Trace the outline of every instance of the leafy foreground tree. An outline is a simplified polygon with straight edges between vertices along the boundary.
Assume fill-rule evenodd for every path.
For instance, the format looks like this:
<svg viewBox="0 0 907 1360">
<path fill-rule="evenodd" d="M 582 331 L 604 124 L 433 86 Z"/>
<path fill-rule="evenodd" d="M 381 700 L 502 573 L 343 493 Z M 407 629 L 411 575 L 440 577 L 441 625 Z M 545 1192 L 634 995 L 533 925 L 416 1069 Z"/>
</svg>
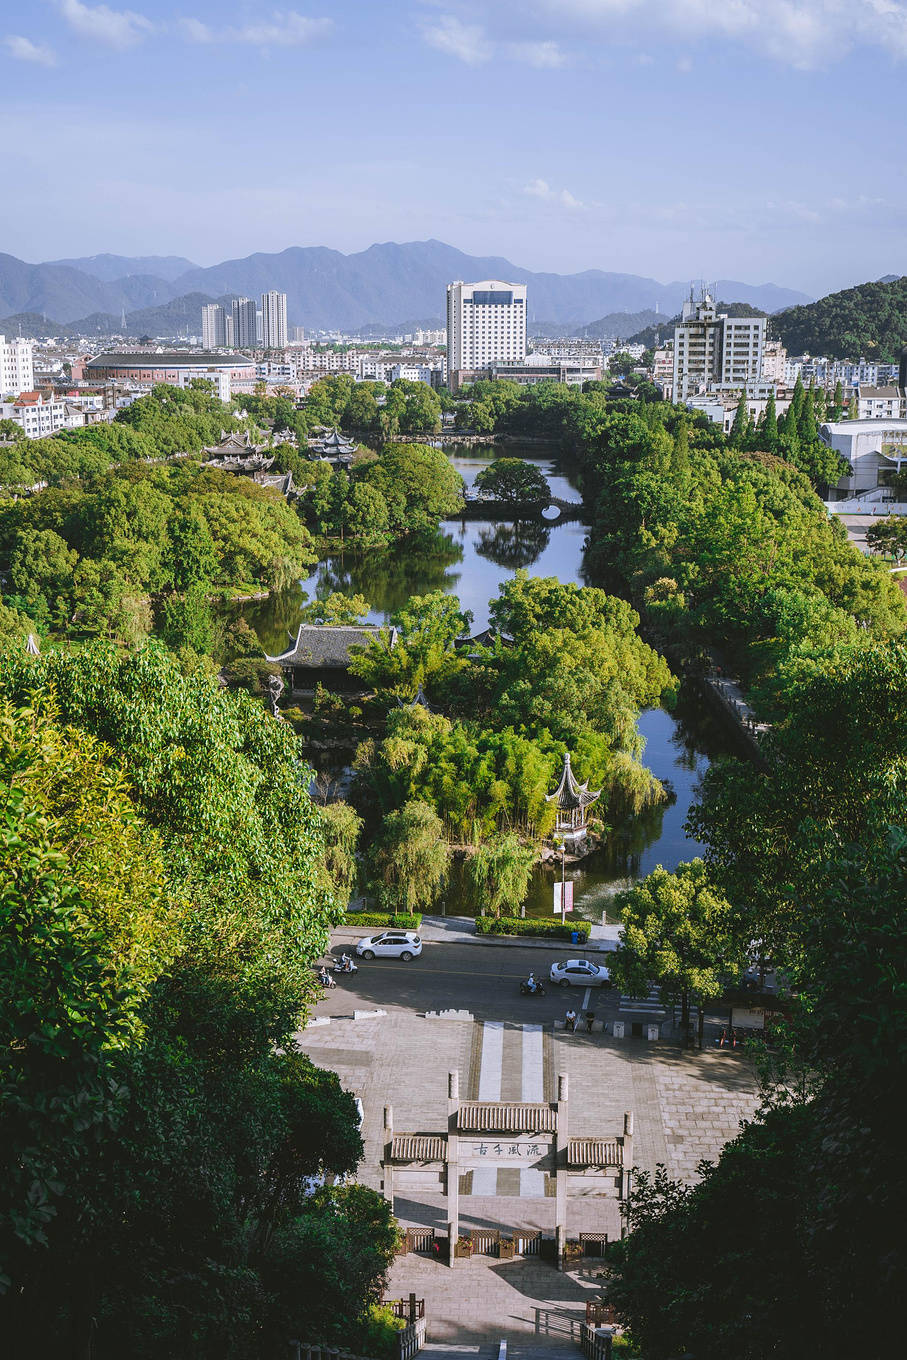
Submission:
<svg viewBox="0 0 907 1360">
<path fill-rule="evenodd" d="M 224 693 L 207 675 L 181 673 L 172 657 L 155 647 L 131 656 L 97 644 L 78 654 L 26 658 L 18 650 L 0 657 L 0 978 L 0 1143 L 5 1155 L 0 1194 L 0 1328 L 14 1355 L 253 1360 L 283 1353 L 289 1336 L 353 1342 L 364 1333 L 394 1250 L 395 1230 L 386 1204 L 363 1187 L 306 1195 L 306 1177 L 353 1172 L 362 1152 L 353 1098 L 294 1049 L 293 1038 L 310 991 L 311 959 L 323 952 L 328 924 L 336 919 L 319 814 L 310 801 L 294 737 L 246 695 Z M 300 1278 L 318 1285 L 300 1293 Z"/>
<path fill-rule="evenodd" d="M 620 942 L 612 960 L 614 976 L 631 995 L 647 995 L 649 980 L 659 983 L 668 994 L 680 997 L 682 1027 L 688 1025 L 691 998 L 700 1002 L 720 996 L 725 976 L 742 968 L 746 955 L 746 937 L 729 903 L 712 884 L 702 859 L 680 864 L 673 874 L 659 866 L 639 883 L 616 898 L 623 927 Z"/>
<path fill-rule="evenodd" d="M 638 1175 L 628 1208 L 630 1235 L 612 1249 L 613 1276 L 609 1292 L 647 1360 L 671 1360 L 682 1355 L 701 1360 L 794 1360 L 813 1355 L 848 1360 L 858 1339 L 859 1353 L 876 1358 L 890 1354 L 907 1280 L 903 1235 L 907 1182 L 901 1150 L 903 1123 L 897 1094 L 907 1077 L 907 831 L 894 827 L 880 847 L 847 849 L 827 870 L 808 925 L 809 974 L 797 1037 L 802 1055 L 813 1062 L 820 1090 L 802 1101 L 782 1085 L 769 1087 L 764 1108 L 692 1189 L 673 1183 L 663 1173 Z"/>
<path fill-rule="evenodd" d="M 548 499 L 549 491 L 548 483 L 543 473 L 533 464 L 519 458 L 496 458 L 475 477 L 475 486 L 490 497 L 513 503 L 526 502 L 540 502 Z"/>
</svg>

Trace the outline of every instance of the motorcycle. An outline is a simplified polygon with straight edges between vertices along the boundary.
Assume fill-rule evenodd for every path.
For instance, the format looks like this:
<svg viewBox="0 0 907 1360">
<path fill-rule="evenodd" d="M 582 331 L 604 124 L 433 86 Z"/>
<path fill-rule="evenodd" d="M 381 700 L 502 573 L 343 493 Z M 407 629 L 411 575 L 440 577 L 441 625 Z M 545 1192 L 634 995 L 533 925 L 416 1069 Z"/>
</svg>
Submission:
<svg viewBox="0 0 907 1360">
<path fill-rule="evenodd" d="M 333 979 L 325 969 L 322 969 L 318 974 L 318 979 L 322 986 L 328 990 L 336 988 L 336 984 Z"/>
<path fill-rule="evenodd" d="M 334 973 L 342 975 L 352 975 L 358 972 L 358 966 L 347 956 L 336 961 L 333 968 Z"/>
<path fill-rule="evenodd" d="M 540 981 L 536 980 L 533 987 L 527 980 L 521 980 L 520 985 L 520 994 L 524 996 L 542 996 L 546 995 L 544 986 Z"/>
</svg>

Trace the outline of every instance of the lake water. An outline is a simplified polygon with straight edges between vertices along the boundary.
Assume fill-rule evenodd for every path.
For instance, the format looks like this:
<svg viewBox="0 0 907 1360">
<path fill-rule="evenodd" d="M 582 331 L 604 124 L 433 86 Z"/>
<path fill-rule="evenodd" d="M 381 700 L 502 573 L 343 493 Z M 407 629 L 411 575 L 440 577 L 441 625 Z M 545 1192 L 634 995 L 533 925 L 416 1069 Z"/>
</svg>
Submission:
<svg viewBox="0 0 907 1360">
<path fill-rule="evenodd" d="M 475 631 L 487 625 L 489 602 L 497 595 L 500 584 L 524 566 L 534 574 L 584 585 L 583 554 L 586 528 L 575 521 L 556 526 L 475 521 L 447 523 L 429 548 L 417 550 L 399 545 L 388 551 L 348 552 L 327 558 L 301 585 L 246 607 L 244 612 L 271 656 L 285 649 L 296 630 L 303 600 L 340 592 L 361 594 L 372 604 L 369 621 L 384 622 L 413 595 L 441 589 L 457 595 L 463 608 L 472 612 Z M 616 826 L 603 847 L 566 874 L 573 881 L 576 913 L 598 921 L 615 893 L 660 864 L 669 870 L 700 852 L 700 847 L 684 833 L 684 824 L 698 784 L 710 761 L 720 754 L 740 754 L 732 733 L 695 692 L 682 692 L 675 713 L 659 709 L 643 712 L 638 726 L 646 742 L 644 762 L 671 791 L 671 801 Z M 580 498 L 553 458 L 539 455 L 537 449 L 508 446 L 506 453 L 532 460 L 546 475 L 553 494 L 567 500 Z M 551 915 L 554 869 L 539 865 L 526 902 L 527 916 Z M 453 452 L 450 461 L 470 486 L 480 468 L 501 451 L 490 446 Z M 445 906 L 450 913 L 464 912 L 458 874 L 453 875 Z"/>
</svg>

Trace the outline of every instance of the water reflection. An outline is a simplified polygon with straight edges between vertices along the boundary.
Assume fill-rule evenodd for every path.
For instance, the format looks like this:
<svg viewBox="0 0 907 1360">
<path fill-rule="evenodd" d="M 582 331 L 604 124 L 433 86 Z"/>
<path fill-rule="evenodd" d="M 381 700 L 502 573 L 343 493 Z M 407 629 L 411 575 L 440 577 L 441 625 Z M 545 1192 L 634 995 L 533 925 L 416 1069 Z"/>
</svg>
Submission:
<svg viewBox="0 0 907 1360">
<path fill-rule="evenodd" d="M 512 571 L 532 566 L 549 545 L 551 530 L 540 523 L 524 522 L 511 524 L 498 524 L 484 528 L 479 534 L 475 544 L 475 553 L 499 566 Z"/>
<path fill-rule="evenodd" d="M 702 853 L 702 847 L 685 833 L 685 824 L 702 778 L 712 761 L 724 755 L 745 756 L 726 721 L 706 706 L 698 690 L 691 686 L 682 688 L 676 711 L 672 714 L 660 709 L 647 710 L 640 716 L 639 729 L 646 742 L 643 761 L 672 793 L 671 801 L 649 809 L 613 829 L 604 846 L 566 875 L 573 881 L 576 915 L 599 922 L 603 910 L 608 910 L 615 894 L 651 872 L 659 863 L 670 870 Z M 540 866 L 535 872 L 526 904 L 527 916 L 550 916 L 555 869 Z"/>
<path fill-rule="evenodd" d="M 343 552 L 323 561 L 305 582 L 244 610 L 270 655 L 286 648 L 288 635 L 295 637 L 304 590 L 310 599 L 336 592 L 361 594 L 371 603 L 370 621 L 383 622 L 413 595 L 439 590 L 457 594 L 462 607 L 472 612 L 476 630 L 487 625 L 489 603 L 518 567 L 526 567 L 538 576 L 554 576 L 564 583 L 584 584 L 583 555 L 586 528 L 575 521 L 550 527 L 538 522 L 513 524 L 459 520 L 429 539 L 399 545 L 387 551 Z M 601 849 L 568 875 L 574 880 L 577 915 L 599 920 L 616 892 L 660 864 L 669 869 L 699 853 L 700 847 L 686 836 L 683 828 L 700 780 L 711 759 L 724 753 L 741 754 L 730 731 L 693 689 L 683 691 L 675 714 L 655 709 L 642 714 L 638 725 L 646 743 L 644 762 L 672 792 L 672 800 L 616 826 Z M 527 916 L 551 915 L 554 869 L 540 867 L 535 873 L 526 904 Z M 508 446 L 507 455 L 528 457 L 546 473 L 554 495 L 575 500 L 575 488 L 548 457 L 540 458 L 531 450 Z M 451 461 L 470 486 L 478 470 L 501 451 L 490 446 L 451 457 Z M 459 873 L 455 871 L 447 895 L 447 910 L 459 914 L 470 909 Z M 350 757 L 337 752 L 338 766 Z"/>
</svg>

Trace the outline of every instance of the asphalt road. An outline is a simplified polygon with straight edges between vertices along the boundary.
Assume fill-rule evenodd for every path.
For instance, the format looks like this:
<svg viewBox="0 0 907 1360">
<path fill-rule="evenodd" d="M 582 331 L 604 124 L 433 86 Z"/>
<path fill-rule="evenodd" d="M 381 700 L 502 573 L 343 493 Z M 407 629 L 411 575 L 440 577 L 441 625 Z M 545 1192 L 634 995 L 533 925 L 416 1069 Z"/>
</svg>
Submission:
<svg viewBox="0 0 907 1360">
<path fill-rule="evenodd" d="M 355 1009 L 403 1010 L 413 1013 L 452 1008 L 468 1010 L 479 1020 L 498 1019 L 517 1023 L 548 1022 L 562 1018 L 570 1005 L 579 1013 L 585 1006 L 586 989 L 579 987 L 564 988 L 548 984 L 548 972 L 553 961 L 584 956 L 579 949 L 564 951 L 469 945 L 443 942 L 425 942 L 421 956 L 409 962 L 393 959 L 356 960 L 359 971 L 353 977 L 335 976 L 336 987 L 323 993 L 314 1012 L 316 1016 L 351 1016 Z M 589 1004 L 600 1020 L 617 1014 L 618 996 L 616 989 L 593 988 Z M 520 996 L 519 983 L 532 971 L 546 983 L 546 996 Z M 336 959 L 345 948 L 352 954 L 350 947 L 337 945 L 332 952 Z"/>
</svg>

